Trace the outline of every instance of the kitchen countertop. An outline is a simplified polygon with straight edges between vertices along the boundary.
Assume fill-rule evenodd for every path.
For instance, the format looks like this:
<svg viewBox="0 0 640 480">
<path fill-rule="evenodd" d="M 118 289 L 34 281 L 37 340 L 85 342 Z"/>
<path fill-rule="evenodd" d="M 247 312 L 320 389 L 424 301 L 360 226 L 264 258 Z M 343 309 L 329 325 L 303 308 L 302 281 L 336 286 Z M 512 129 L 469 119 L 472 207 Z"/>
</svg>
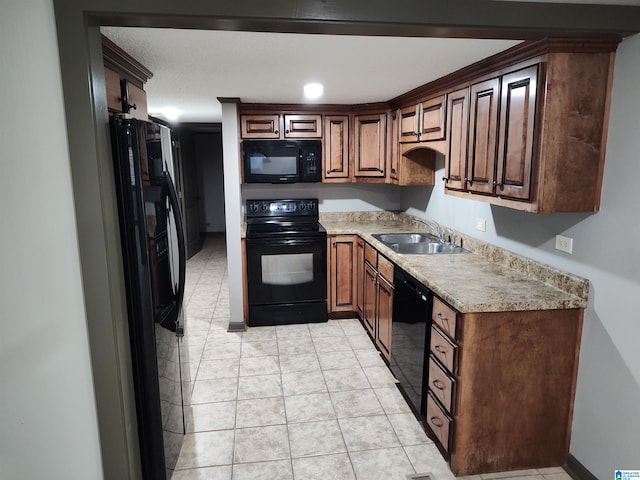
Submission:
<svg viewBox="0 0 640 480">
<path fill-rule="evenodd" d="M 430 223 L 409 215 L 390 212 L 357 212 L 353 213 L 321 213 L 320 220 L 329 235 L 350 234 L 358 235 L 401 268 L 421 282 L 438 296 L 462 313 L 562 309 L 585 308 L 587 304 L 589 284 L 587 280 L 504 250 L 463 234 L 458 234 L 458 245 L 462 244 L 471 253 L 455 254 L 406 255 L 397 253 L 373 237 L 374 233 L 426 232 L 434 233 Z"/>
</svg>

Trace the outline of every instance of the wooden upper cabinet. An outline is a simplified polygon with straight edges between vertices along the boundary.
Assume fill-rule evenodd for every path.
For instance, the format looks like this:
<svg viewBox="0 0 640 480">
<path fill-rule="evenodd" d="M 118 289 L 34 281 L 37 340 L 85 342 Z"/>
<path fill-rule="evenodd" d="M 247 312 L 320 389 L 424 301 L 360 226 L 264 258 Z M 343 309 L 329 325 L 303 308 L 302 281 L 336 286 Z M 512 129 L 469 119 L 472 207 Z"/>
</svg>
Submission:
<svg viewBox="0 0 640 480">
<path fill-rule="evenodd" d="M 271 114 L 240 114 L 241 132 L 242 138 L 253 139 L 318 138 L 322 138 L 322 115 L 318 114 L 284 114 L 275 113 Z"/>
<path fill-rule="evenodd" d="M 349 178 L 349 115 L 326 115 L 324 119 L 323 154 L 323 182 L 346 182 Z"/>
<path fill-rule="evenodd" d="M 445 121 L 446 103 L 446 95 L 439 96 L 420 103 L 420 112 L 421 116 L 420 123 L 420 141 L 433 141 L 444 140 L 446 137 Z"/>
<path fill-rule="evenodd" d="M 441 140 L 445 139 L 445 117 L 446 105 L 445 94 L 440 96 L 421 102 L 414 106 L 407 107 L 400 110 L 400 143 L 424 142 Z"/>
<path fill-rule="evenodd" d="M 125 87 L 127 90 L 129 113 L 135 118 L 143 120 L 148 120 L 147 103 L 147 99 L 146 92 L 142 89 L 125 80 Z"/>
<path fill-rule="evenodd" d="M 241 131 L 242 138 L 265 139 L 276 139 L 280 138 L 280 133 L 282 129 L 280 114 L 268 114 L 264 115 L 240 115 Z"/>
<path fill-rule="evenodd" d="M 107 104 L 108 110 L 110 114 L 126 113 L 137 119 L 148 120 L 146 92 L 144 90 L 144 84 L 154 75 L 148 69 L 106 37 L 102 35 L 102 46 Z"/>
<path fill-rule="evenodd" d="M 386 113 L 377 114 L 354 115 L 354 175 L 357 177 L 384 178 L 386 170 L 385 166 L 386 158 Z"/>
<path fill-rule="evenodd" d="M 532 167 L 534 146 L 534 134 L 536 114 L 538 64 L 528 68 L 506 75 L 502 79 L 502 94 L 500 118 L 500 137 L 498 153 L 496 195 L 514 198 L 528 200 L 531 194 Z"/>
<path fill-rule="evenodd" d="M 399 123 L 400 123 L 399 141 L 402 143 L 413 142 L 419 141 L 419 121 L 420 117 L 419 112 L 420 105 L 419 105 L 402 108 L 400 111 Z"/>
<path fill-rule="evenodd" d="M 468 182 L 467 187 L 469 191 L 481 193 L 492 193 L 494 185 L 497 139 L 499 96 L 500 82 L 498 77 L 472 85 L 470 89 L 470 117 L 468 134 L 469 138 L 467 160 Z"/>
<path fill-rule="evenodd" d="M 388 176 L 392 183 L 396 183 L 399 181 L 400 159 L 400 122 L 402 115 L 401 111 L 395 110 L 389 113 L 388 153 L 389 167 Z"/>
<path fill-rule="evenodd" d="M 466 175 L 466 162 L 468 131 L 469 97 L 469 88 L 464 88 L 448 94 L 447 109 L 448 113 L 447 128 L 449 132 L 449 136 L 445 166 L 445 176 L 444 181 L 446 189 L 457 189 L 461 190 L 465 188 L 467 180 Z"/>
<path fill-rule="evenodd" d="M 284 114 L 284 138 L 322 138 L 322 115 L 316 114 L 292 115 Z"/>
<path fill-rule="evenodd" d="M 109 112 L 113 114 L 122 113 L 128 113 L 134 118 L 144 120 L 148 120 L 146 91 L 121 77 L 119 73 L 109 68 L 105 67 L 105 78 L 107 97 L 107 104 Z M 123 90 L 124 88 L 125 98 L 123 98 Z"/>
<path fill-rule="evenodd" d="M 107 96 L 107 105 L 110 112 L 122 112 L 122 99 L 120 79 L 120 74 L 112 69 L 105 67 L 105 80 Z"/>
</svg>

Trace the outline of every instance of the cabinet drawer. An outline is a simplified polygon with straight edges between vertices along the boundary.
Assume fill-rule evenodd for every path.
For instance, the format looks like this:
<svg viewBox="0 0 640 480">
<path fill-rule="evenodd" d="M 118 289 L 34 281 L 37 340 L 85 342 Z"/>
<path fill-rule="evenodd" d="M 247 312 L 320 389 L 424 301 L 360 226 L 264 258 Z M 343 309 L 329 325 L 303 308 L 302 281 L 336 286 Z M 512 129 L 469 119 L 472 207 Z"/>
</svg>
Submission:
<svg viewBox="0 0 640 480">
<path fill-rule="evenodd" d="M 450 373 L 455 374 L 454 366 L 455 368 L 456 347 L 437 327 L 432 326 L 431 330 L 430 349 L 433 356 L 440 361 L 440 362 Z"/>
<path fill-rule="evenodd" d="M 382 255 L 378 255 L 378 264 L 377 268 L 379 273 L 388 283 L 393 284 L 394 264 Z"/>
<path fill-rule="evenodd" d="M 434 296 L 433 301 L 432 318 L 436 325 L 452 339 L 456 339 L 457 313 L 456 311 L 452 309 L 438 298 Z"/>
<path fill-rule="evenodd" d="M 438 440 L 446 451 L 448 452 L 450 447 L 450 436 L 452 419 L 444 412 L 434 399 L 430 392 L 427 396 L 426 423 L 433 432 Z"/>
<path fill-rule="evenodd" d="M 377 268 L 377 258 L 378 254 L 377 250 L 369 245 L 370 244 L 365 243 L 365 261 L 366 261 L 372 265 L 376 270 Z"/>
<path fill-rule="evenodd" d="M 453 412 L 451 408 L 455 383 L 453 379 L 440 367 L 432 355 L 429 359 L 429 389 L 433 394 L 441 403 L 449 413 Z"/>
</svg>

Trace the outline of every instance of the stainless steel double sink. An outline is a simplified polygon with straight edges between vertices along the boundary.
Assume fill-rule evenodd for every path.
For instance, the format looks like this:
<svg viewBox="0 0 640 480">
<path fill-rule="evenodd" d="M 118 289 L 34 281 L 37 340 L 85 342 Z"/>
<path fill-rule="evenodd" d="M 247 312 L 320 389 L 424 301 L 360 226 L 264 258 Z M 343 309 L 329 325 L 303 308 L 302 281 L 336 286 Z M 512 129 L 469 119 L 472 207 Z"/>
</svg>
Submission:
<svg viewBox="0 0 640 480">
<path fill-rule="evenodd" d="M 395 233 L 393 234 L 373 234 L 372 236 L 399 254 L 451 254 L 468 253 L 469 251 L 460 247 L 454 246 L 448 243 L 441 241 L 433 235 L 426 233 Z"/>
</svg>

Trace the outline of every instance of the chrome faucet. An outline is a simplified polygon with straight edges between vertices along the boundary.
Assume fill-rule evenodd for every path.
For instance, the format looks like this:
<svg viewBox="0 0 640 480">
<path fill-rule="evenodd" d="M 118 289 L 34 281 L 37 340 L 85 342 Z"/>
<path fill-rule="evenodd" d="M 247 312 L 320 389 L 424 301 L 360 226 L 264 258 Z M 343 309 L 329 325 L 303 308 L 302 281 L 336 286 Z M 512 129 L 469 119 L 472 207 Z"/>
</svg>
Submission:
<svg viewBox="0 0 640 480">
<path fill-rule="evenodd" d="M 444 228 L 436 222 L 432 220 L 424 219 L 419 219 L 418 221 L 426 226 L 430 229 L 433 234 L 437 234 L 441 242 L 442 240 L 443 242 L 444 234 Z"/>
</svg>

